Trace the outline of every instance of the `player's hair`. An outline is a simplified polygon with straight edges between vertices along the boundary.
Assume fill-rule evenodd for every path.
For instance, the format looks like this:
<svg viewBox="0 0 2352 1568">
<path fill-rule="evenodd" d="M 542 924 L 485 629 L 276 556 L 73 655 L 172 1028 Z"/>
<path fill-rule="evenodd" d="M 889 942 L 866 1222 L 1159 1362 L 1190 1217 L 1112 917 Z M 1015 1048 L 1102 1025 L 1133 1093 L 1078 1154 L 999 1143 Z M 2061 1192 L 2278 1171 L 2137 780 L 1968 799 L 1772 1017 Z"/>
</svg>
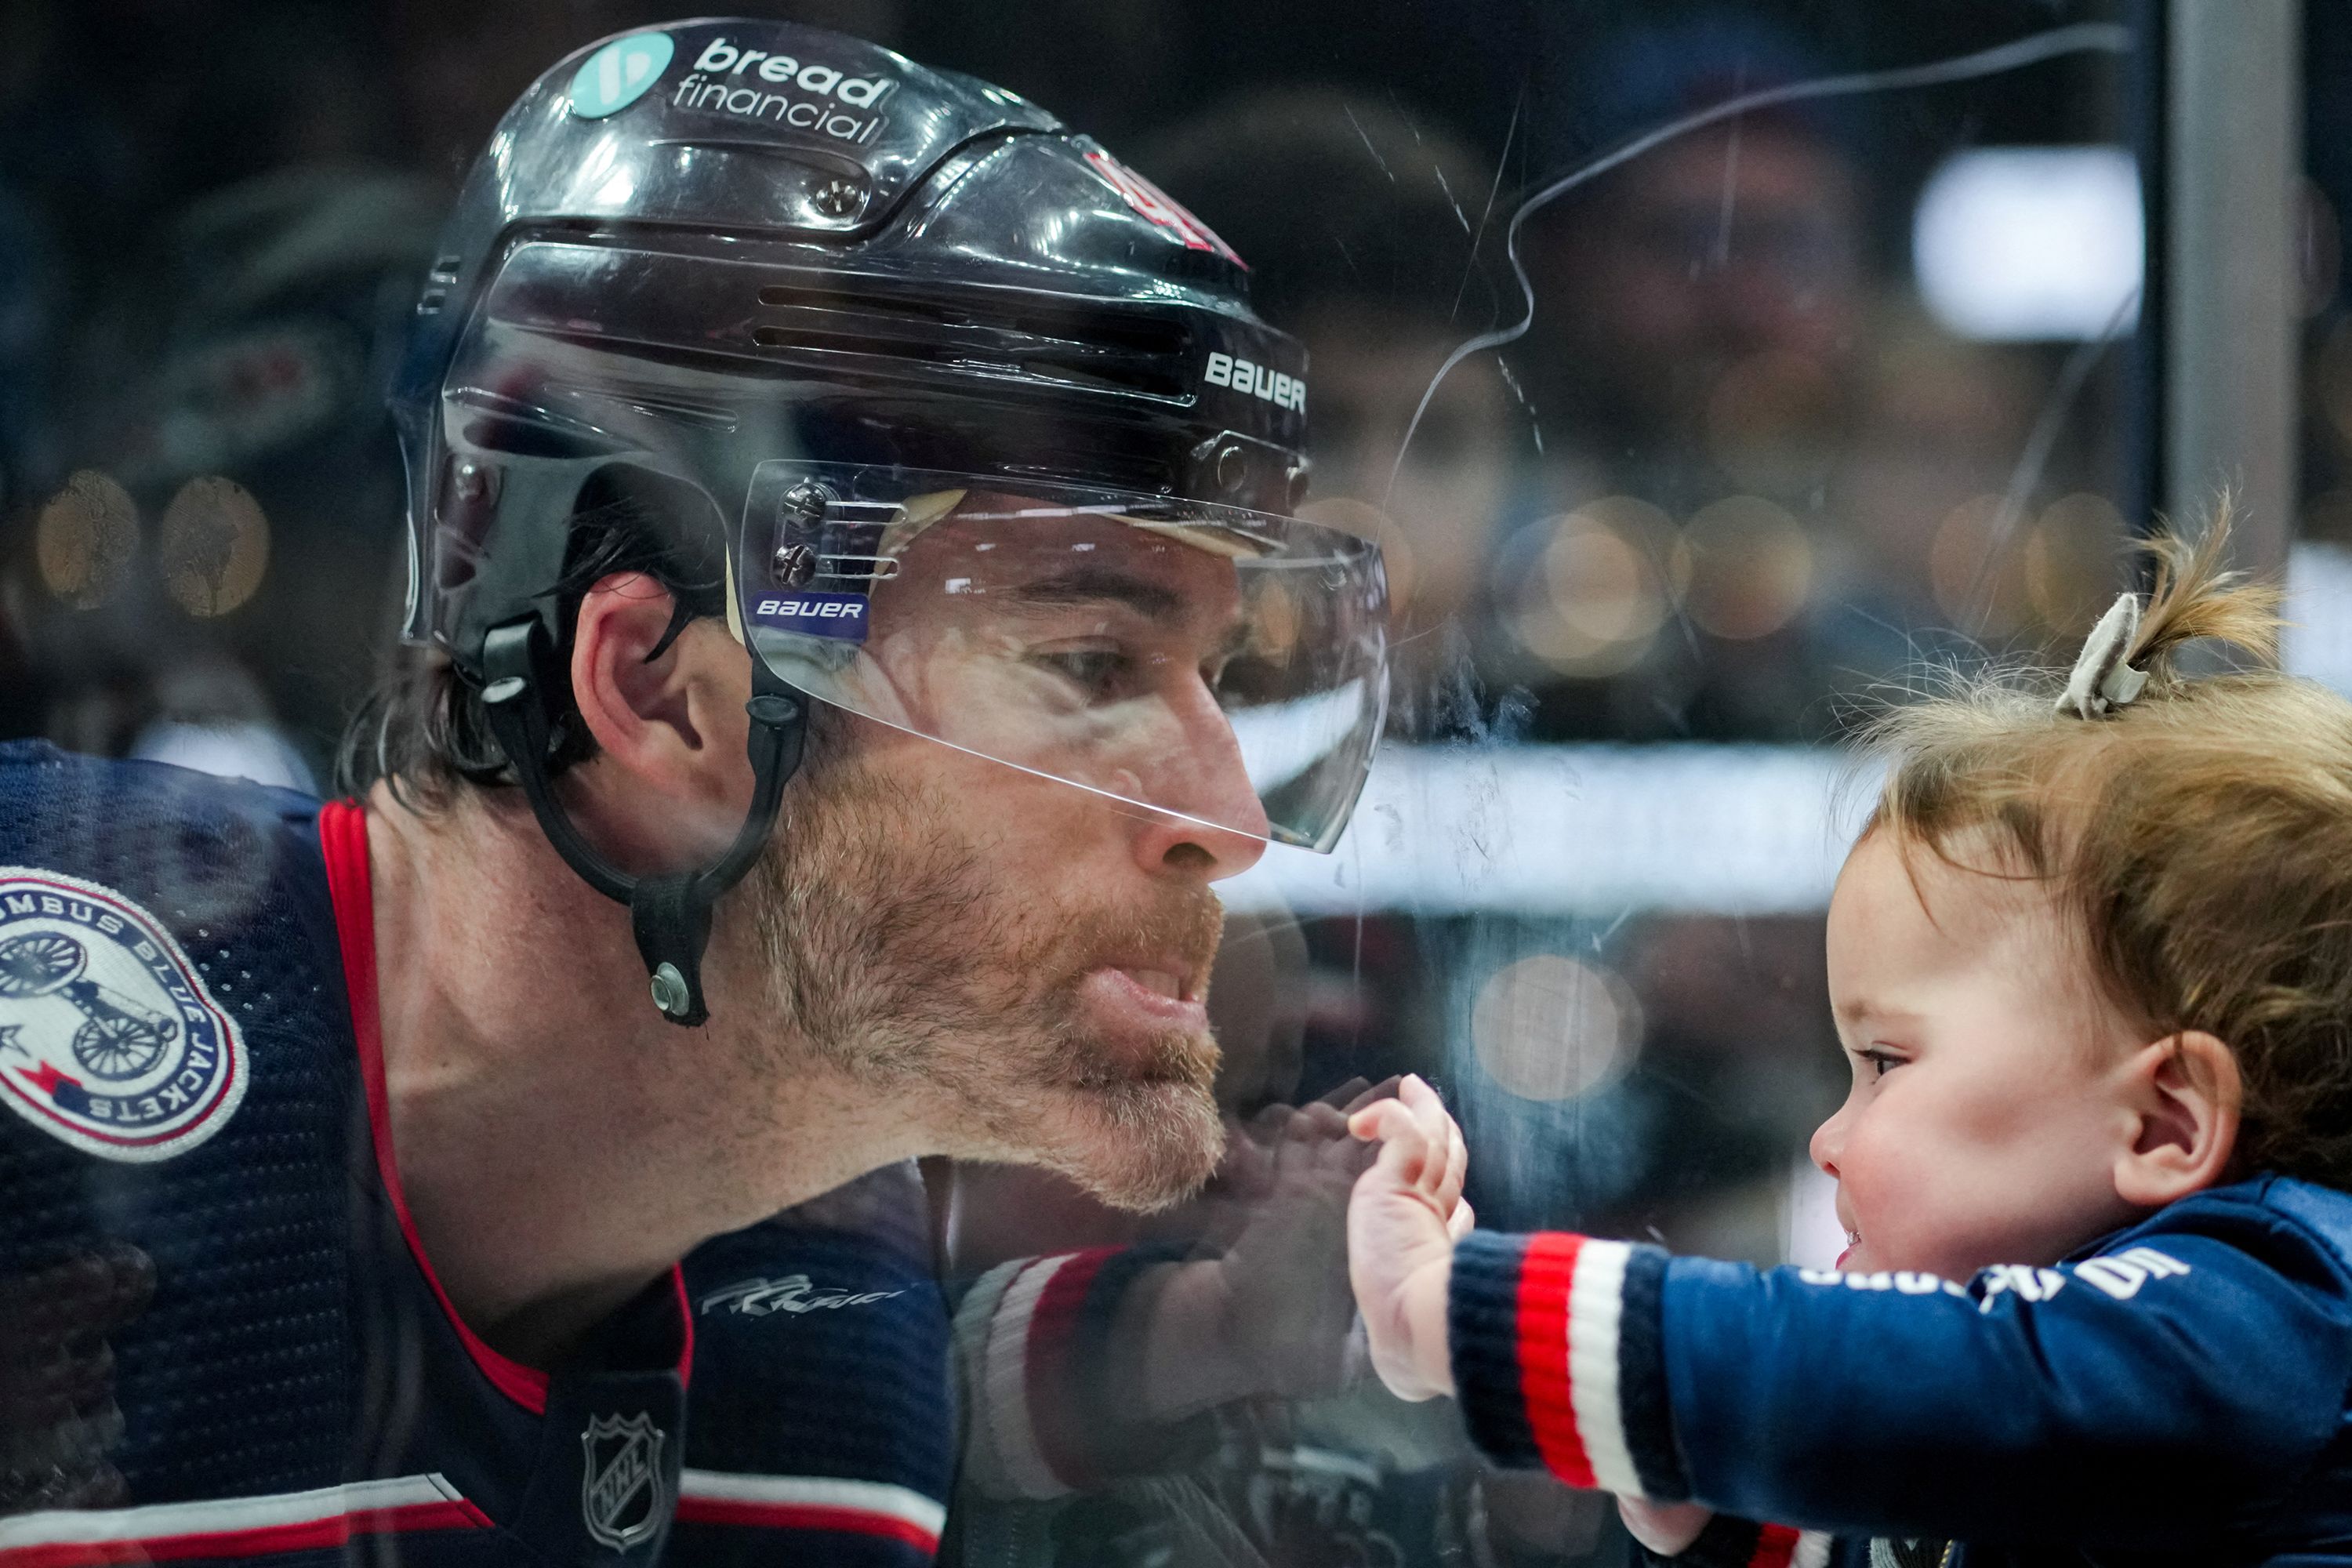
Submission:
<svg viewBox="0 0 2352 1568">
<path fill-rule="evenodd" d="M 2232 1048 L 2245 1085 L 2235 1172 L 2272 1171 L 2352 1189 L 2352 702 L 2277 668 L 2279 591 L 2224 569 L 2230 522 L 2226 500 L 2200 539 L 2157 538 L 2155 589 L 2124 659 L 2148 678 L 2138 698 L 2088 721 L 2058 710 L 2063 671 L 2017 669 L 1950 681 L 1948 690 L 1888 710 L 1872 731 L 1889 772 L 1869 824 L 1965 869 L 2031 878 L 2046 885 L 2078 930 L 2102 989 L 2153 1039 L 2187 1029 L 2211 1033 Z M 2183 646 L 2204 637 L 2238 649 L 2239 668 L 2192 677 L 2178 667 Z"/>
<path fill-rule="evenodd" d="M 672 595 L 676 610 L 661 647 L 692 620 L 724 613 L 723 537 L 701 494 L 646 471 L 614 467 L 588 480 L 567 526 L 562 570 L 542 593 L 556 607 L 555 668 L 567 672 L 580 605 L 596 583 L 614 574 L 643 572 Z M 403 647 L 345 729 L 336 757 L 335 787 L 345 795 L 361 796 L 381 780 L 412 804 L 437 808 L 463 789 L 507 787 L 516 783 L 511 765 L 489 727 L 479 690 L 460 678 L 446 653 L 437 648 Z M 579 711 L 566 675 L 558 693 L 547 772 L 554 776 L 594 754 L 595 744 Z"/>
</svg>

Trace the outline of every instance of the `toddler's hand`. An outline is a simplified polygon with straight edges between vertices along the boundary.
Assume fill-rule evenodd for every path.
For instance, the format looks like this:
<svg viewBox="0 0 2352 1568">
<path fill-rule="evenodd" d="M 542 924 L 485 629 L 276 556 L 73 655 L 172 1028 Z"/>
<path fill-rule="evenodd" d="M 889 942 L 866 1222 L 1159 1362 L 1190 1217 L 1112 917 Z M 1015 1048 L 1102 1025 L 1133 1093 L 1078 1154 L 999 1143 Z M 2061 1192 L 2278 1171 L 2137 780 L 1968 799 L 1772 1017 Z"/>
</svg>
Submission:
<svg viewBox="0 0 2352 1568">
<path fill-rule="evenodd" d="M 1677 1556 L 1695 1543 L 1713 1517 L 1713 1510 L 1701 1503 L 1664 1503 L 1622 1497 L 1617 1500 L 1621 1518 L 1632 1535 L 1652 1552 L 1667 1557 Z"/>
<path fill-rule="evenodd" d="M 1374 1164 L 1355 1181 L 1348 1213 L 1349 1268 L 1359 1310 L 1365 1321 L 1370 1361 L 1386 1386 L 1403 1399 L 1419 1400 L 1454 1392 L 1446 1331 L 1448 1287 L 1454 1242 L 1475 1220 L 1468 1205 L 1460 1200 L 1467 1153 L 1460 1131 L 1433 1089 L 1415 1075 L 1402 1082 L 1397 1099 L 1377 1102 L 1352 1115 L 1348 1125 L 1355 1136 L 1382 1143 Z"/>
</svg>

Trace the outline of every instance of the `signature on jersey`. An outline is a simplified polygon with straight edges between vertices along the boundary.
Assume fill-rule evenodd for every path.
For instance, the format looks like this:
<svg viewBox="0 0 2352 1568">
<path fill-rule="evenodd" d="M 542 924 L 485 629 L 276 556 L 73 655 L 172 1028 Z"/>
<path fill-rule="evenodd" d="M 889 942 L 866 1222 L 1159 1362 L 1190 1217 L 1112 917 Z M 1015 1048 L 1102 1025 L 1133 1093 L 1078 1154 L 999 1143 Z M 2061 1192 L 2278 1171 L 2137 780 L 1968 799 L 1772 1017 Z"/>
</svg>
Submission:
<svg viewBox="0 0 2352 1568">
<path fill-rule="evenodd" d="M 793 1274 L 776 1279 L 758 1278 L 740 1281 L 701 1296 L 697 1310 L 700 1316 L 723 1309 L 740 1315 L 766 1316 L 779 1311 L 798 1314 L 819 1310 L 861 1306 L 905 1294 L 904 1289 L 860 1292 L 816 1288 L 805 1274 Z"/>
</svg>

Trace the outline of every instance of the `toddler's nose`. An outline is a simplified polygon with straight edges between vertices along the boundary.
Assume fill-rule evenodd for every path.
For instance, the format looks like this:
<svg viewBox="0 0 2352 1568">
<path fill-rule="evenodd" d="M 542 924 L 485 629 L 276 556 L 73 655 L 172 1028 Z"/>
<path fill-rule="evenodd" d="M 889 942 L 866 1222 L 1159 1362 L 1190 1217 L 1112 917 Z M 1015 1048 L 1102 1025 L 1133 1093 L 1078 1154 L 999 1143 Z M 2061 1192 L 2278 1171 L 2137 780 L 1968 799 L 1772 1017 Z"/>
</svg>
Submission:
<svg viewBox="0 0 2352 1568">
<path fill-rule="evenodd" d="M 1843 1112 L 1828 1119 L 1817 1128 L 1809 1142 L 1809 1155 L 1817 1167 L 1832 1178 L 1840 1177 L 1838 1163 L 1843 1152 Z"/>
</svg>

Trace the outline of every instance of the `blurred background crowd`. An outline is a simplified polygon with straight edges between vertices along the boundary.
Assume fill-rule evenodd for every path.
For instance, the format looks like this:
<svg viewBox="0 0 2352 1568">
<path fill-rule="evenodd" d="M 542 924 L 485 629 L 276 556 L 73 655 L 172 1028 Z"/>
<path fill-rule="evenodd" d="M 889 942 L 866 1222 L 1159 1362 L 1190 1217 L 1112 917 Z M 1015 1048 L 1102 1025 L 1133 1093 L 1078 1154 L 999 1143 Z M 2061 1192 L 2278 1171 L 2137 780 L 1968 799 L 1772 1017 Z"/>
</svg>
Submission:
<svg viewBox="0 0 2352 1568">
<path fill-rule="evenodd" d="M 1473 1139 L 1473 1201 L 1493 1224 L 1575 1226 L 1769 1262 L 1821 1247 L 1822 1188 L 1805 1178 L 1804 1137 L 1843 1091 L 1821 981 L 1822 910 L 1856 793 L 1839 742 L 1927 667 L 2033 654 L 2063 659 L 2131 571 L 2124 548 L 2167 497 L 2150 256 L 2159 254 L 2163 5 L 2155 0 L 1746 0 L 1740 4 L 1607 0 L 740 0 L 738 8 L 836 27 L 1019 90 L 1102 141 L 1196 212 L 1248 260 L 1259 310 L 1309 345 L 1313 515 L 1381 538 L 1395 590 L 1393 737 L 1349 837 L 1328 862 L 1279 851 L 1238 884 L 1214 997 L 1236 1117 L 1411 1068 L 1444 1085 Z M 340 727 L 378 666 L 401 605 L 401 479 L 382 393 L 454 186 L 511 96 L 565 52 L 673 11 L 649 0 L 17 0 L 0 9 L 0 732 L 322 788 Z M 1546 1483 L 1483 1474 L 1444 1420 L 1363 1394 L 1254 1412 L 1195 1476 L 966 1526 L 967 1555 L 1002 1563 L 1570 1563 L 1610 1548 L 1605 1511 Z M 2286 293 L 2298 341 L 2292 485 L 2252 537 L 2294 587 L 2295 659 L 2329 679 L 2351 670 L 2352 319 L 2341 285 L 2339 216 L 2352 173 L 2352 14 L 2322 4 L 2297 14 L 2301 151 Z M 968 1172 L 948 1218 L 961 1263 L 1125 1232 L 1041 1178 Z M 1734 99 L 1840 78 L 1858 90 L 1782 100 L 1665 139 L 1525 211 L 1565 175 Z M 2038 37 L 2047 51 L 1920 85 L 1868 77 Z M 1454 363 L 1454 350 L 1531 311 L 1523 332 Z"/>
</svg>

